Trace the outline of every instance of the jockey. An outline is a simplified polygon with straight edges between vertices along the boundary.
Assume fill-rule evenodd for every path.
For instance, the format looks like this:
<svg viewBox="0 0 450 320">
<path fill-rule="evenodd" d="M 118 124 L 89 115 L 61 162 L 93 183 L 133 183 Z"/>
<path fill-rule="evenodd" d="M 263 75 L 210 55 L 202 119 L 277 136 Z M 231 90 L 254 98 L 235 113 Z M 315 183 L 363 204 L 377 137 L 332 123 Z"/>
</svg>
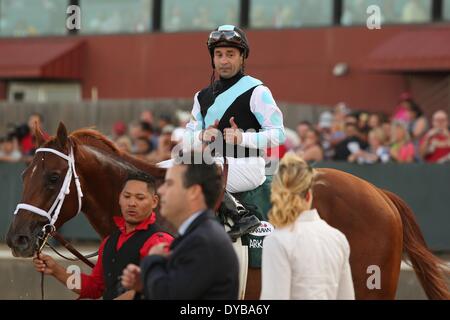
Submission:
<svg viewBox="0 0 450 320">
<path fill-rule="evenodd" d="M 226 156 L 229 167 L 227 186 L 226 190 L 232 194 L 244 194 L 263 185 L 266 181 L 264 150 L 270 147 L 275 147 L 283 143 L 285 139 L 285 133 L 283 123 L 283 116 L 270 91 L 260 80 L 245 74 L 245 62 L 249 55 L 249 45 L 246 35 L 240 28 L 230 25 L 222 25 L 211 32 L 207 41 L 207 46 L 211 58 L 212 72 L 210 85 L 195 94 L 193 107 L 190 121 L 186 127 L 186 131 L 183 141 L 184 147 L 191 148 L 203 144 L 208 144 L 220 164 Z M 260 224 L 259 219 L 245 210 L 237 210 L 241 213 L 232 217 L 234 225 L 229 234 L 234 239 L 244 234 L 254 231 Z M 220 77 L 216 81 L 216 74 Z"/>
</svg>

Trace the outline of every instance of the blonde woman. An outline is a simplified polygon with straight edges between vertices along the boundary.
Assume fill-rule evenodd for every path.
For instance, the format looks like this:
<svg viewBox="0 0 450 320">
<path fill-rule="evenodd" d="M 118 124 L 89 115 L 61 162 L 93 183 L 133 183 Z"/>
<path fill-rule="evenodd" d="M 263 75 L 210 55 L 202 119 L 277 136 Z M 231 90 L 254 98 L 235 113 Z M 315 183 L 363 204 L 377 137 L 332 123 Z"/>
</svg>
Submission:
<svg viewBox="0 0 450 320">
<path fill-rule="evenodd" d="M 272 194 L 271 199 L 273 206 L 269 214 L 269 220 L 275 227 L 274 232 L 265 238 L 262 259 L 262 286 L 261 299 L 354 299 L 354 290 L 349 262 L 350 249 L 349 244 L 344 234 L 329 225 L 321 219 L 316 209 L 311 208 L 313 196 L 312 187 L 315 181 L 316 172 L 304 160 L 293 154 L 287 154 L 281 161 L 279 170 L 272 183 Z"/>
<path fill-rule="evenodd" d="M 349 155 L 348 160 L 350 162 L 356 162 L 360 164 L 384 163 L 388 162 L 390 158 L 389 148 L 385 146 L 385 139 L 383 129 L 379 128 L 375 128 L 369 132 L 368 137 L 369 146 L 368 150 L 359 150 L 356 152 Z"/>
<path fill-rule="evenodd" d="M 413 143 L 412 143 L 405 123 L 398 121 L 394 121 L 392 125 L 392 134 L 391 136 L 392 142 L 390 150 L 390 154 L 392 159 L 399 163 L 410 163 L 414 162 L 415 151 Z"/>
</svg>

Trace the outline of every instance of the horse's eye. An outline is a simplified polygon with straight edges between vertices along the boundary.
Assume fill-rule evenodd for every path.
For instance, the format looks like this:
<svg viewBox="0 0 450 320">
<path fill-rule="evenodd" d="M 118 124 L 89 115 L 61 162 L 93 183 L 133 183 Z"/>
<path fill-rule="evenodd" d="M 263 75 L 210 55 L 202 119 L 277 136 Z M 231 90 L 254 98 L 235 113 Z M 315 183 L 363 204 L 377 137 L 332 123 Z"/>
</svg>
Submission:
<svg viewBox="0 0 450 320">
<path fill-rule="evenodd" d="M 48 179 L 50 183 L 54 183 L 58 182 L 59 178 L 60 178 L 58 174 L 53 173 L 53 174 L 50 175 Z"/>
</svg>

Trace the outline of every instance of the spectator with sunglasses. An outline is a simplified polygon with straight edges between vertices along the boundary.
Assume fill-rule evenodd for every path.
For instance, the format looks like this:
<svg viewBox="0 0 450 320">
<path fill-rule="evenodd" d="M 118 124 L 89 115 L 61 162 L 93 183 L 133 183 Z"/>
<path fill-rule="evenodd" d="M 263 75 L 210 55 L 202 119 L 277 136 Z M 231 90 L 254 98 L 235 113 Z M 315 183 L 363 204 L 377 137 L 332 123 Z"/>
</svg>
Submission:
<svg viewBox="0 0 450 320">
<path fill-rule="evenodd" d="M 248 192 L 269 189 L 261 186 L 271 183 L 265 174 L 264 150 L 278 146 L 284 143 L 285 137 L 283 122 L 283 116 L 270 91 L 261 81 L 245 74 L 245 62 L 249 55 L 249 45 L 246 35 L 240 28 L 230 25 L 222 25 L 210 33 L 207 44 L 211 59 L 212 71 L 210 85 L 195 94 L 191 120 L 187 125 L 184 146 L 209 145 L 210 149 L 215 150 L 216 159 L 220 160 L 226 157 L 229 164 L 227 191 L 235 195 L 245 206 L 248 199 L 254 200 L 257 195 L 253 194 L 250 197 Z M 234 238 L 253 231 L 259 226 L 260 222 L 254 215 L 246 214 L 237 221 L 229 234 Z"/>
</svg>

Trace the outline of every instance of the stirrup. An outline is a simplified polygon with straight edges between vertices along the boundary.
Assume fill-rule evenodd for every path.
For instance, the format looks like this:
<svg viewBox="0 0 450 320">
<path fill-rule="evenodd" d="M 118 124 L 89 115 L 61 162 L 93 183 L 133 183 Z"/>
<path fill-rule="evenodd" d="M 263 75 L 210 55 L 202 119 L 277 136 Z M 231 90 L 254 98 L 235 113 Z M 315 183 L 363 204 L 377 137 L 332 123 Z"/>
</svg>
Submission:
<svg viewBox="0 0 450 320">
<path fill-rule="evenodd" d="M 254 215 L 255 221 L 255 222 L 244 229 L 238 224 L 235 225 L 230 228 L 232 229 L 227 232 L 229 235 L 232 241 L 234 242 L 239 238 L 247 234 L 249 234 L 253 232 L 259 227 L 261 223 L 259 219 L 255 216 Z"/>
</svg>

